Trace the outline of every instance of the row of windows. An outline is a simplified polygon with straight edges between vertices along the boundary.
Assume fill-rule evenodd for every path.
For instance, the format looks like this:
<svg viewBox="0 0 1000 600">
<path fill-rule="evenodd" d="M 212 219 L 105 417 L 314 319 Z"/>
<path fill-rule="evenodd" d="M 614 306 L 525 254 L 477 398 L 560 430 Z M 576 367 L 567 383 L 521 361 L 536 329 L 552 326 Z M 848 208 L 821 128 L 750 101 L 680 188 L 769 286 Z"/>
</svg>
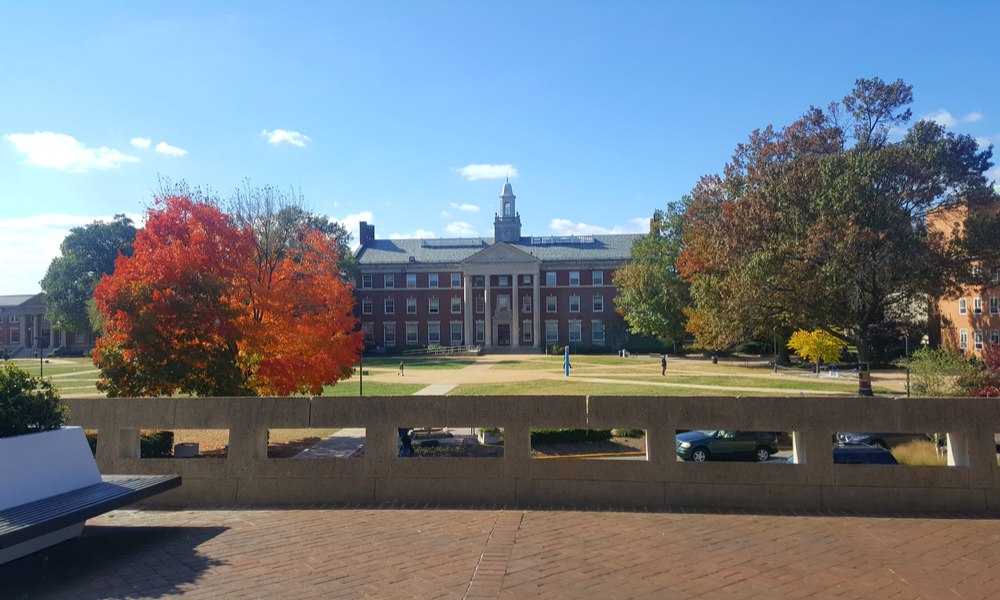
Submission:
<svg viewBox="0 0 1000 600">
<path fill-rule="evenodd" d="M 974 349 L 978 351 L 983 349 L 984 337 L 984 331 L 979 329 L 974 331 Z M 959 336 L 960 336 L 959 343 L 960 349 L 964 350 L 968 349 L 968 329 L 960 329 Z M 1000 345 L 1000 330 L 990 330 L 990 344 Z"/>
<path fill-rule="evenodd" d="M 20 330 L 14 329 L 9 331 L 9 344 L 11 345 L 20 344 Z M 81 344 L 85 343 L 85 333 L 76 333 L 76 343 Z M 0 338 L 0 343 L 2 343 L 2 338 Z"/>
<path fill-rule="evenodd" d="M 430 272 L 427 276 L 427 288 L 441 288 L 439 274 Z M 387 289 L 395 289 L 396 274 L 383 274 L 383 287 Z M 462 273 L 450 273 L 450 288 L 462 288 Z M 417 273 L 405 274 L 405 288 L 417 288 Z M 574 286 L 581 285 L 580 271 L 570 271 L 569 276 L 569 285 Z M 604 285 L 603 271 L 592 271 L 592 285 Z M 374 276 L 370 274 L 363 274 L 362 279 L 362 289 L 372 289 Z M 556 272 L 545 272 L 545 286 L 556 286 Z M 507 287 L 511 285 L 511 277 L 502 275 L 498 277 L 498 287 Z M 475 276 L 474 287 L 485 287 L 485 276 Z M 521 275 L 521 285 L 528 286 L 532 285 L 531 275 Z"/>
<path fill-rule="evenodd" d="M 569 312 L 574 313 L 581 312 L 581 297 L 572 295 L 569 299 Z M 546 300 L 546 313 L 558 313 L 558 302 L 556 297 L 550 295 Z M 592 299 L 592 312 L 603 312 L 604 306 L 604 300 L 602 295 L 595 295 Z M 454 296 L 450 301 L 451 314 L 462 314 L 462 299 Z M 440 308 L 440 299 L 431 297 L 428 301 L 428 314 L 439 314 Z M 384 298 L 384 314 L 395 314 L 395 298 Z M 406 314 L 417 314 L 417 298 L 406 298 Z M 362 303 L 362 314 L 368 315 L 373 314 L 373 302 L 371 298 L 363 298 Z M 510 297 L 503 295 L 497 296 L 498 307 L 500 311 L 509 310 Z M 526 296 L 522 298 L 522 312 L 531 314 L 531 298 Z M 485 313 L 485 299 L 481 297 L 476 297 L 476 313 Z"/>
<path fill-rule="evenodd" d="M 431 345 L 441 345 L 441 324 L 437 322 L 426 323 L 426 344 Z M 419 323 L 404 323 L 403 333 L 406 346 L 419 344 Z M 590 342 L 596 345 L 603 345 L 605 341 L 605 326 L 602 321 L 591 321 Z M 579 321 L 570 321 L 568 325 L 568 342 L 573 343 L 583 343 L 583 323 Z M 397 330 L 396 323 L 383 323 L 383 338 L 386 346 L 395 346 L 397 342 Z M 461 322 L 449 323 L 450 345 L 461 345 L 463 341 L 463 326 Z M 550 322 L 545 324 L 545 343 L 559 343 L 559 324 Z M 532 322 L 527 320 L 522 323 L 520 335 L 523 342 L 532 343 Z M 475 343 L 485 343 L 485 321 L 476 321 L 475 326 Z M 375 341 L 374 322 L 362 323 L 362 329 L 366 341 Z"/>
<path fill-rule="evenodd" d="M 1000 314 L 1000 299 L 997 297 L 989 297 L 989 314 L 994 315 Z M 983 300 L 981 297 L 973 298 L 973 315 L 979 315 L 983 314 Z M 959 314 L 964 315 L 968 314 L 968 306 L 966 297 L 959 299 Z"/>
</svg>

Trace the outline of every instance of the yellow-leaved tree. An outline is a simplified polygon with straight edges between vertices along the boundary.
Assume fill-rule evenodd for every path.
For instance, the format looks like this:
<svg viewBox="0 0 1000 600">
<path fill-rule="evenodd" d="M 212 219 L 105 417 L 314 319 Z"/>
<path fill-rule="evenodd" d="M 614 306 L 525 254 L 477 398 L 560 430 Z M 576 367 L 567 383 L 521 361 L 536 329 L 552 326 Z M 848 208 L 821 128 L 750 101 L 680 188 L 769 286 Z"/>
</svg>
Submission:
<svg viewBox="0 0 1000 600">
<path fill-rule="evenodd" d="M 792 334 L 787 346 L 803 359 L 812 363 L 825 362 L 836 362 L 840 356 L 840 349 L 843 342 L 825 331 L 817 329 L 811 332 L 799 330 Z"/>
</svg>

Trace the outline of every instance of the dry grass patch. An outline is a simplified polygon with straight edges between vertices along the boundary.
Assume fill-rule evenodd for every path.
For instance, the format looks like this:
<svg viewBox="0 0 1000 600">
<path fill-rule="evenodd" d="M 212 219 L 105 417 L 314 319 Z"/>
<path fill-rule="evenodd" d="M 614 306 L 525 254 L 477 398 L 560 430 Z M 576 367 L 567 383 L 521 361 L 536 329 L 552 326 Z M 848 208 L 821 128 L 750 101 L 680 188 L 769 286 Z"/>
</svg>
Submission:
<svg viewBox="0 0 1000 600">
<path fill-rule="evenodd" d="M 898 462 L 903 465 L 920 466 L 947 466 L 947 454 L 939 455 L 933 442 L 927 441 L 915 440 L 891 449 L 891 452 Z"/>
</svg>

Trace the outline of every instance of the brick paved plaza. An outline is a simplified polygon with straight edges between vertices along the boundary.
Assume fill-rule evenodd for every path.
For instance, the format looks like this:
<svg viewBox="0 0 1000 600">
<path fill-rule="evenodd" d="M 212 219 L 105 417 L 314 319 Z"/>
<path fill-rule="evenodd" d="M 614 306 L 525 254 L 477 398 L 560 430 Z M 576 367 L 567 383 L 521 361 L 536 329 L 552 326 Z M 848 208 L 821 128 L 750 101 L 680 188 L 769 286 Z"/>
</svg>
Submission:
<svg viewBox="0 0 1000 600">
<path fill-rule="evenodd" d="M 122 510 L 91 520 L 82 537 L 0 568 L 0 598 L 269 598 L 771 598 L 998 598 L 1000 589 L 1000 515 L 861 515 L 822 513 L 728 513 L 724 511 L 566 510 L 561 507 L 337 507 L 296 508 L 234 507 Z"/>
</svg>

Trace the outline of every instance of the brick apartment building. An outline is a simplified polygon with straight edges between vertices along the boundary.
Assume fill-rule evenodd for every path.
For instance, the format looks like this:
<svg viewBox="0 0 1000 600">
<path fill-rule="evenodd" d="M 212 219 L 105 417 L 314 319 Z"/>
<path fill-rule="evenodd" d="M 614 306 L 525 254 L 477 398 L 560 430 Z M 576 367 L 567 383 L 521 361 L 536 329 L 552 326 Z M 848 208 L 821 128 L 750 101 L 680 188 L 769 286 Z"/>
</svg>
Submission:
<svg viewBox="0 0 1000 600">
<path fill-rule="evenodd" d="M 20 295 L 0 295 L 0 350 L 4 351 L 7 357 L 25 358 L 36 356 L 35 351 L 39 349 L 45 356 L 55 349 L 68 352 L 79 353 L 94 347 L 94 340 L 92 334 L 61 331 L 45 319 L 46 306 L 44 293 Z"/>
<path fill-rule="evenodd" d="M 407 239 L 385 240 L 375 238 L 374 225 L 360 223 L 360 246 L 356 253 L 361 272 L 355 286 L 357 310 L 368 345 L 387 347 L 410 345 L 481 345 L 485 348 L 541 348 L 543 344 L 608 345 L 608 324 L 619 319 L 614 310 L 615 289 L 611 275 L 629 258 L 632 244 L 641 234 L 545 237 L 522 236 L 520 218 L 510 183 L 504 183 L 501 198 L 501 214 L 495 215 L 494 238 Z"/>
<path fill-rule="evenodd" d="M 984 285 L 972 285 L 964 286 L 957 297 L 933 299 L 934 309 L 940 320 L 941 345 L 946 348 L 979 355 L 985 344 L 995 343 L 1000 345 L 1000 265 L 982 265 L 977 268 L 982 269 L 987 281 Z M 962 202 L 939 207 L 927 213 L 927 227 L 929 232 L 939 232 L 949 236 L 965 222 L 969 208 Z"/>
</svg>

